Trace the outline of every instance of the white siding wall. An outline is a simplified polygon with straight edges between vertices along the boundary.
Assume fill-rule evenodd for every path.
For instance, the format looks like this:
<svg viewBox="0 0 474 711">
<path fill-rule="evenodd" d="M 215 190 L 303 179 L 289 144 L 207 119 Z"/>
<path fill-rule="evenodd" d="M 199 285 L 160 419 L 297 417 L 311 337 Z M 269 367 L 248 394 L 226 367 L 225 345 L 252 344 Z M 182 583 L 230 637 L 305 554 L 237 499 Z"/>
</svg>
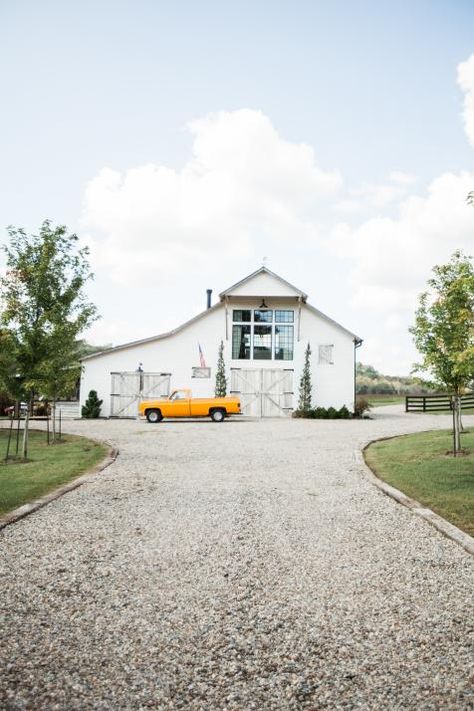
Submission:
<svg viewBox="0 0 474 711">
<path fill-rule="evenodd" d="M 354 404 L 354 348 L 353 337 L 345 331 L 319 316 L 307 308 L 303 308 L 301 328 L 301 338 L 298 359 L 298 370 L 300 374 L 304 361 L 304 351 L 309 340 L 312 352 L 311 358 L 312 370 L 313 406 L 332 407 L 341 408 L 344 404 L 352 411 Z M 318 345 L 334 345 L 333 356 L 334 364 L 318 365 Z"/>
<path fill-rule="evenodd" d="M 86 360 L 81 385 L 81 405 L 85 400 L 90 390 L 95 389 L 103 400 L 102 416 L 110 415 L 111 371 L 135 371 L 141 361 L 144 371 L 171 372 L 171 388 L 190 387 L 196 396 L 212 396 L 214 391 L 217 357 L 220 340 L 224 340 L 225 350 L 224 354 L 228 370 L 228 383 L 230 387 L 230 368 L 270 368 L 275 369 L 294 368 L 294 408 L 298 405 L 299 380 L 304 361 L 304 353 L 308 340 L 311 344 L 314 405 L 339 407 L 345 405 L 352 410 L 354 387 L 353 354 L 353 341 L 350 335 L 303 305 L 301 313 L 300 342 L 297 341 L 298 325 L 298 307 L 295 299 L 267 299 L 269 308 L 295 309 L 295 349 L 293 361 L 231 360 L 232 346 L 232 310 L 242 308 L 258 308 L 261 300 L 229 303 L 228 324 L 228 340 L 226 341 L 225 307 L 221 305 L 213 309 L 175 335 L 148 343 L 129 347 Z M 211 369 L 211 379 L 192 379 L 192 366 L 199 366 L 198 342 L 200 343 L 207 364 Z M 334 365 L 318 365 L 318 345 L 334 345 Z"/>
<path fill-rule="evenodd" d="M 168 372 L 172 374 L 171 388 L 190 387 L 197 397 L 213 395 L 218 348 L 221 338 L 225 341 L 225 329 L 224 306 L 206 312 L 203 317 L 173 336 L 140 345 L 132 346 L 84 361 L 84 369 L 81 381 L 81 405 L 85 400 L 90 390 L 96 390 L 103 402 L 101 415 L 110 416 L 111 371 L 135 371 L 141 361 L 145 371 Z M 211 379 L 193 379 L 191 369 L 200 365 L 198 347 L 199 342 L 207 364 L 211 369 Z"/>
</svg>

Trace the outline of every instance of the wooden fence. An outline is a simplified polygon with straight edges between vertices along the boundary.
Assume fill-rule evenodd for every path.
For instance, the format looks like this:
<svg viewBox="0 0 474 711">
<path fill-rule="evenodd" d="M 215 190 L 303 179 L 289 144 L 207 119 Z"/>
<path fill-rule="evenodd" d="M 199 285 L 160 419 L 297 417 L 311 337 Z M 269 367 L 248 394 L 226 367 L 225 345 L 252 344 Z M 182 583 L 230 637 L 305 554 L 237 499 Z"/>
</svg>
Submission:
<svg viewBox="0 0 474 711">
<path fill-rule="evenodd" d="M 440 395 L 406 396 L 405 407 L 405 412 L 435 412 L 448 411 L 452 409 L 451 398 L 449 395 L 443 394 Z M 474 394 L 470 394 L 461 396 L 461 408 L 464 409 L 474 408 Z"/>
</svg>

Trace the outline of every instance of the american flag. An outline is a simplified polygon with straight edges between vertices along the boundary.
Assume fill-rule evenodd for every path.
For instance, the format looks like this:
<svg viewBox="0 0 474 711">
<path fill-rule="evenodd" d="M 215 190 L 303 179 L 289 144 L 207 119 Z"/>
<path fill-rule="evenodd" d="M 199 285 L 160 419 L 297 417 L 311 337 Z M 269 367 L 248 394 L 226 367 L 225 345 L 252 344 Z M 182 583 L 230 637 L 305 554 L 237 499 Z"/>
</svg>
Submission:
<svg viewBox="0 0 474 711">
<path fill-rule="evenodd" d="M 199 352 L 200 366 L 204 368 L 205 366 L 206 368 L 206 363 L 204 357 L 201 347 L 200 343 L 198 343 Z"/>
</svg>

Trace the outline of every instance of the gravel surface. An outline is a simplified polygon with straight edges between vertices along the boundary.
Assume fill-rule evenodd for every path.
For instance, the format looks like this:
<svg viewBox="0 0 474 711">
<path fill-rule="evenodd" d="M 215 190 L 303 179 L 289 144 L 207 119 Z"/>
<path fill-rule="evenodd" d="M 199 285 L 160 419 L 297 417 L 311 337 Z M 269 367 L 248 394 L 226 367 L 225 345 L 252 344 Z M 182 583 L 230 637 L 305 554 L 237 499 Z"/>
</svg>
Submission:
<svg viewBox="0 0 474 711">
<path fill-rule="evenodd" d="M 9 709 L 347 709 L 474 709 L 473 593 L 474 559 L 423 521 L 387 497 L 367 481 L 353 453 L 371 439 L 397 433 L 448 426 L 449 418 L 403 414 L 397 407 L 379 409 L 373 421 L 231 420 L 219 425 L 207 421 L 148 423 L 131 421 L 67 422 L 69 431 L 109 440 L 121 449 L 116 463 L 75 491 L 0 532 L 0 709 Z"/>
</svg>

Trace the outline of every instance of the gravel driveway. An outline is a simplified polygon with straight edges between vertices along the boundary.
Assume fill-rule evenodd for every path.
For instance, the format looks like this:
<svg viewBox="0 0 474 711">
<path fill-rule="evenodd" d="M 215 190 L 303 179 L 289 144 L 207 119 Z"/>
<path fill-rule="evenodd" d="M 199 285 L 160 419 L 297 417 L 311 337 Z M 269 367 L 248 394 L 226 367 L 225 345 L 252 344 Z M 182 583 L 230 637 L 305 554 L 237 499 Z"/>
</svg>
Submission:
<svg viewBox="0 0 474 711">
<path fill-rule="evenodd" d="M 132 421 L 71 422 L 67 429 L 111 441 L 121 449 L 117 462 L 76 490 L 0 533 L 0 708 L 5 709 L 354 709 L 474 709 L 473 593 L 474 559 L 422 520 L 388 498 L 366 480 L 353 452 L 375 437 L 449 425 L 446 417 L 405 415 L 397 408 L 382 408 L 374 421 L 230 420 L 221 425 L 208 422 L 166 422 L 156 425 Z"/>
</svg>

